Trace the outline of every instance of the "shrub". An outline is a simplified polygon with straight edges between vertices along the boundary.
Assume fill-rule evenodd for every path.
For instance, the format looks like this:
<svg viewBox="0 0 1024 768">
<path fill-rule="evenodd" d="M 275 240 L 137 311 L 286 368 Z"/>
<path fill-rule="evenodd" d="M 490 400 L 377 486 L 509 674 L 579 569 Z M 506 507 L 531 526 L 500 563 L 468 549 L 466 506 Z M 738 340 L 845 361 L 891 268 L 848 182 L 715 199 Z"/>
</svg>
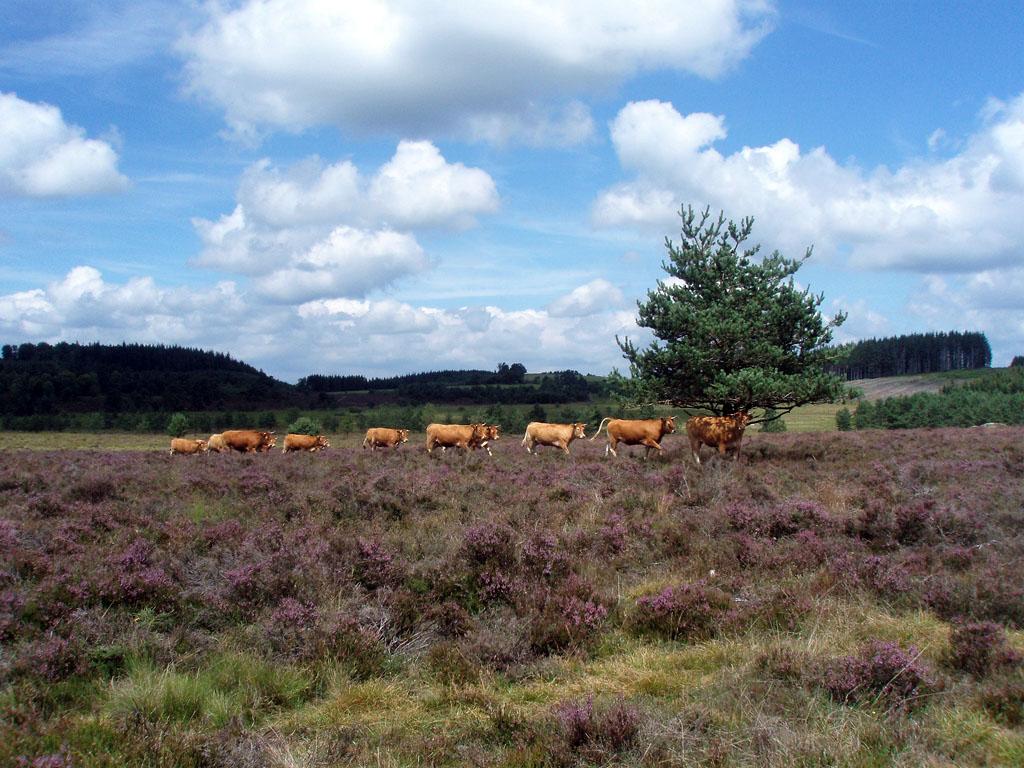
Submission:
<svg viewBox="0 0 1024 768">
<path fill-rule="evenodd" d="M 850 410 L 844 407 L 837 412 L 836 417 L 836 426 L 838 431 L 849 431 L 853 429 L 853 419 Z"/>
<path fill-rule="evenodd" d="M 988 681 L 978 694 L 979 702 L 984 709 L 996 720 L 1012 728 L 1018 728 L 1024 725 L 1024 675 L 1018 670 L 1013 675 Z"/>
<path fill-rule="evenodd" d="M 768 433 L 779 433 L 786 432 L 786 425 L 784 419 L 779 415 L 775 409 L 769 408 L 765 410 L 764 417 L 770 419 L 761 424 L 761 432 Z"/>
<path fill-rule="evenodd" d="M 821 677 L 821 684 L 834 699 L 843 703 L 864 702 L 873 704 L 880 702 L 893 711 L 910 710 L 924 702 L 923 697 L 937 689 L 938 684 L 932 672 L 921 662 L 916 648 L 912 646 L 905 651 L 895 643 L 873 639 L 858 654 L 837 659 L 826 666 Z"/>
<path fill-rule="evenodd" d="M 639 710 L 621 697 L 613 704 L 595 711 L 593 695 L 583 699 L 565 701 L 555 706 L 554 712 L 561 736 L 566 746 L 572 751 L 584 753 L 584 757 L 600 758 L 600 751 L 622 752 L 632 746 L 638 735 L 642 717 Z"/>
<path fill-rule="evenodd" d="M 1008 645 L 1003 627 L 993 622 L 974 622 L 951 629 L 949 660 L 953 667 L 979 678 L 984 677 L 997 667 L 1020 663 L 1020 656 Z"/>
<path fill-rule="evenodd" d="M 294 420 L 287 428 L 289 433 L 309 435 L 316 435 L 321 434 L 323 429 L 320 422 L 308 416 L 301 416 Z"/>
<path fill-rule="evenodd" d="M 166 426 L 166 433 L 170 436 L 176 438 L 184 437 L 189 428 L 189 423 L 188 418 L 184 413 L 176 412 L 169 419 Z"/>
<path fill-rule="evenodd" d="M 638 597 L 630 623 L 633 630 L 641 634 L 651 634 L 672 639 L 705 639 L 714 635 L 731 606 L 731 598 L 719 589 L 708 586 L 702 582 L 667 587 L 658 594 Z"/>
</svg>

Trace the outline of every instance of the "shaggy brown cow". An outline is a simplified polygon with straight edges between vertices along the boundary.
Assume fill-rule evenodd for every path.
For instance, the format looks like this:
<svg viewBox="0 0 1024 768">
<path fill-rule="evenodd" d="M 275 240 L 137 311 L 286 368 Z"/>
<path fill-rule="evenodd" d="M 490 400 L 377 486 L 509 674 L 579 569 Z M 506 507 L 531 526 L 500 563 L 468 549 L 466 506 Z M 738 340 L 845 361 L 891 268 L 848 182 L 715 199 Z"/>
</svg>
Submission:
<svg viewBox="0 0 1024 768">
<path fill-rule="evenodd" d="M 326 437 L 322 435 L 311 435 L 290 433 L 285 436 L 282 452 L 306 451 L 313 452 L 330 447 L 330 443 Z"/>
<path fill-rule="evenodd" d="M 225 445 L 228 449 L 244 453 L 267 452 L 276 445 L 276 438 L 273 432 L 269 432 L 253 430 L 229 430 L 222 433 L 222 437 Z"/>
<path fill-rule="evenodd" d="M 432 423 L 427 426 L 426 431 L 427 435 L 426 446 L 429 454 L 436 447 L 457 447 L 465 453 L 475 444 L 481 444 L 486 438 L 486 428 L 484 424 L 459 425 L 439 424 Z"/>
<path fill-rule="evenodd" d="M 700 464 L 700 450 L 703 444 L 718 448 L 719 455 L 725 456 L 727 449 L 735 449 L 735 461 L 739 459 L 742 438 L 746 426 L 751 418 L 749 412 L 744 411 L 728 416 L 692 416 L 687 422 L 686 427 L 692 453 L 697 464 Z"/>
<path fill-rule="evenodd" d="M 547 445 L 561 448 L 565 454 L 569 454 L 569 444 L 576 438 L 585 439 L 585 423 L 563 424 L 557 424 L 538 422 L 531 422 L 527 427 L 522 443 L 529 453 L 534 453 L 534 445 Z"/>
<path fill-rule="evenodd" d="M 408 441 L 409 433 L 409 429 L 377 428 L 370 428 L 367 431 L 362 444 L 362 448 L 370 447 L 372 451 L 379 447 L 388 448 L 397 448 L 400 444 Z"/>
<path fill-rule="evenodd" d="M 208 438 L 207 443 L 208 451 L 211 451 L 219 453 L 227 452 L 229 449 L 224 441 L 223 435 L 219 433 L 213 434 Z"/>
<path fill-rule="evenodd" d="M 179 454 L 192 454 L 207 452 L 207 441 L 200 439 L 194 439 L 174 438 L 171 440 L 170 451 L 170 455 Z"/>
<path fill-rule="evenodd" d="M 595 439 L 600 433 L 606 421 L 608 440 L 606 447 L 605 455 L 611 454 L 617 456 L 616 448 L 619 442 L 629 445 L 645 445 L 644 459 L 648 459 L 651 449 L 662 451 L 660 443 L 664 436 L 675 432 L 675 416 L 648 419 L 632 420 L 607 418 L 602 420 L 597 431 L 591 439 Z"/>
</svg>

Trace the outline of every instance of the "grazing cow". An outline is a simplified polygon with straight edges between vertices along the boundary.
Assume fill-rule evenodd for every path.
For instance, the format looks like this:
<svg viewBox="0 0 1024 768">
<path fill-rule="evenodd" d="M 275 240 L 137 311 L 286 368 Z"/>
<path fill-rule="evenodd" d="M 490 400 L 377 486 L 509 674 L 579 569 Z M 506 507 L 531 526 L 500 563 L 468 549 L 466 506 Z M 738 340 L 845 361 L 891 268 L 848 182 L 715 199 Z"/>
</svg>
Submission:
<svg viewBox="0 0 1024 768">
<path fill-rule="evenodd" d="M 632 420 L 607 418 L 602 420 L 597 431 L 591 439 L 596 439 L 607 420 L 607 430 L 608 442 L 606 446 L 605 455 L 611 454 L 617 456 L 616 448 L 619 442 L 629 445 L 645 445 L 644 459 L 648 459 L 651 449 L 662 451 L 660 443 L 664 436 L 675 432 L 675 417 L 663 417 L 659 418 Z"/>
<path fill-rule="evenodd" d="M 493 455 L 489 447 L 489 441 L 496 441 L 500 439 L 500 425 L 492 425 L 484 424 L 484 436 L 479 439 L 474 439 L 470 446 L 475 449 L 482 448 L 486 450 L 489 456 Z"/>
<path fill-rule="evenodd" d="M 396 449 L 401 444 L 408 441 L 409 433 L 409 429 L 377 428 L 370 428 L 367 431 L 362 444 L 362 448 L 370 447 L 372 451 L 379 447 Z"/>
<path fill-rule="evenodd" d="M 290 433 L 285 436 L 282 452 L 306 451 L 313 452 L 330 447 L 330 443 L 326 437 L 322 435 L 311 435 Z"/>
<path fill-rule="evenodd" d="M 219 453 L 227 452 L 229 449 L 224 441 L 223 435 L 219 433 L 210 435 L 207 441 L 207 445 L 208 451 L 213 451 Z"/>
<path fill-rule="evenodd" d="M 735 460 L 738 461 L 743 433 L 751 418 L 749 412 L 744 411 L 728 416 L 692 416 L 687 422 L 686 427 L 692 453 L 697 464 L 700 464 L 700 450 L 703 444 L 718 448 L 719 455 L 725 455 L 727 449 L 735 449 Z"/>
<path fill-rule="evenodd" d="M 534 453 L 534 445 L 547 445 L 561 448 L 565 454 L 569 454 L 569 444 L 576 438 L 585 439 L 585 423 L 557 424 L 538 422 L 531 422 L 527 427 L 522 443 L 529 453 Z"/>
<path fill-rule="evenodd" d="M 472 446 L 482 444 L 486 437 L 487 432 L 484 424 L 459 425 L 441 424 L 432 423 L 427 426 L 426 431 L 427 435 L 426 446 L 428 453 L 432 453 L 434 447 L 459 447 L 465 454 Z"/>
<path fill-rule="evenodd" d="M 275 433 L 255 430 L 229 430 L 222 433 L 224 444 L 231 450 L 245 453 L 266 452 L 276 446 L 276 440 Z"/>
<path fill-rule="evenodd" d="M 170 451 L 170 455 L 179 454 L 192 454 L 207 452 L 207 440 L 195 439 L 174 438 L 171 440 Z"/>
</svg>

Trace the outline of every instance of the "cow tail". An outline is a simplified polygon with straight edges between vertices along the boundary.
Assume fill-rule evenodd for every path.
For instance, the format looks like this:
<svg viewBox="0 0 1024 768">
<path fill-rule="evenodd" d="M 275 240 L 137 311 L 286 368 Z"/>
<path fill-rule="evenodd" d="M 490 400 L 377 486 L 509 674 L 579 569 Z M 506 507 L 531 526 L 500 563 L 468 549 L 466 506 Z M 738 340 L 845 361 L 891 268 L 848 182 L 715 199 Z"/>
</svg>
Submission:
<svg viewBox="0 0 1024 768">
<path fill-rule="evenodd" d="M 590 439 L 593 440 L 597 438 L 605 424 L 605 422 L 611 421 L 611 417 L 605 417 L 600 423 L 598 429 Z"/>
</svg>

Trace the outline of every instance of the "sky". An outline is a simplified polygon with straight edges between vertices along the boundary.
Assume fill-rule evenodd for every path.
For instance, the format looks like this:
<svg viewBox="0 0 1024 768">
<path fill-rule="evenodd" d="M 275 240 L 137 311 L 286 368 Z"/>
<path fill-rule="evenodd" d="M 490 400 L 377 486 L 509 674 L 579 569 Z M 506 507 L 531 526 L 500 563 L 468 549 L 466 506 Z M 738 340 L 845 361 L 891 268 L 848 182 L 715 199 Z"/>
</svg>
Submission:
<svg viewBox="0 0 1024 768">
<path fill-rule="evenodd" d="M 225 352 L 289 382 L 313 373 L 383 375 L 520 362 L 531 371 L 572 369 L 589 374 L 627 369 L 615 336 L 646 344 L 651 332 L 636 325 L 637 305 L 665 276 L 666 238 L 678 243 L 681 206 L 754 219 L 752 242 L 795 258 L 814 248 L 795 279 L 817 294 L 825 317 L 848 313 L 836 341 L 933 331 L 983 330 L 999 367 L 1024 351 L 1024 11 L 1021 1 L 723 0 L 438 2 L 434 0 L 63 1 L 5 0 L 0 6 L 0 341 L 173 344 Z"/>
</svg>

